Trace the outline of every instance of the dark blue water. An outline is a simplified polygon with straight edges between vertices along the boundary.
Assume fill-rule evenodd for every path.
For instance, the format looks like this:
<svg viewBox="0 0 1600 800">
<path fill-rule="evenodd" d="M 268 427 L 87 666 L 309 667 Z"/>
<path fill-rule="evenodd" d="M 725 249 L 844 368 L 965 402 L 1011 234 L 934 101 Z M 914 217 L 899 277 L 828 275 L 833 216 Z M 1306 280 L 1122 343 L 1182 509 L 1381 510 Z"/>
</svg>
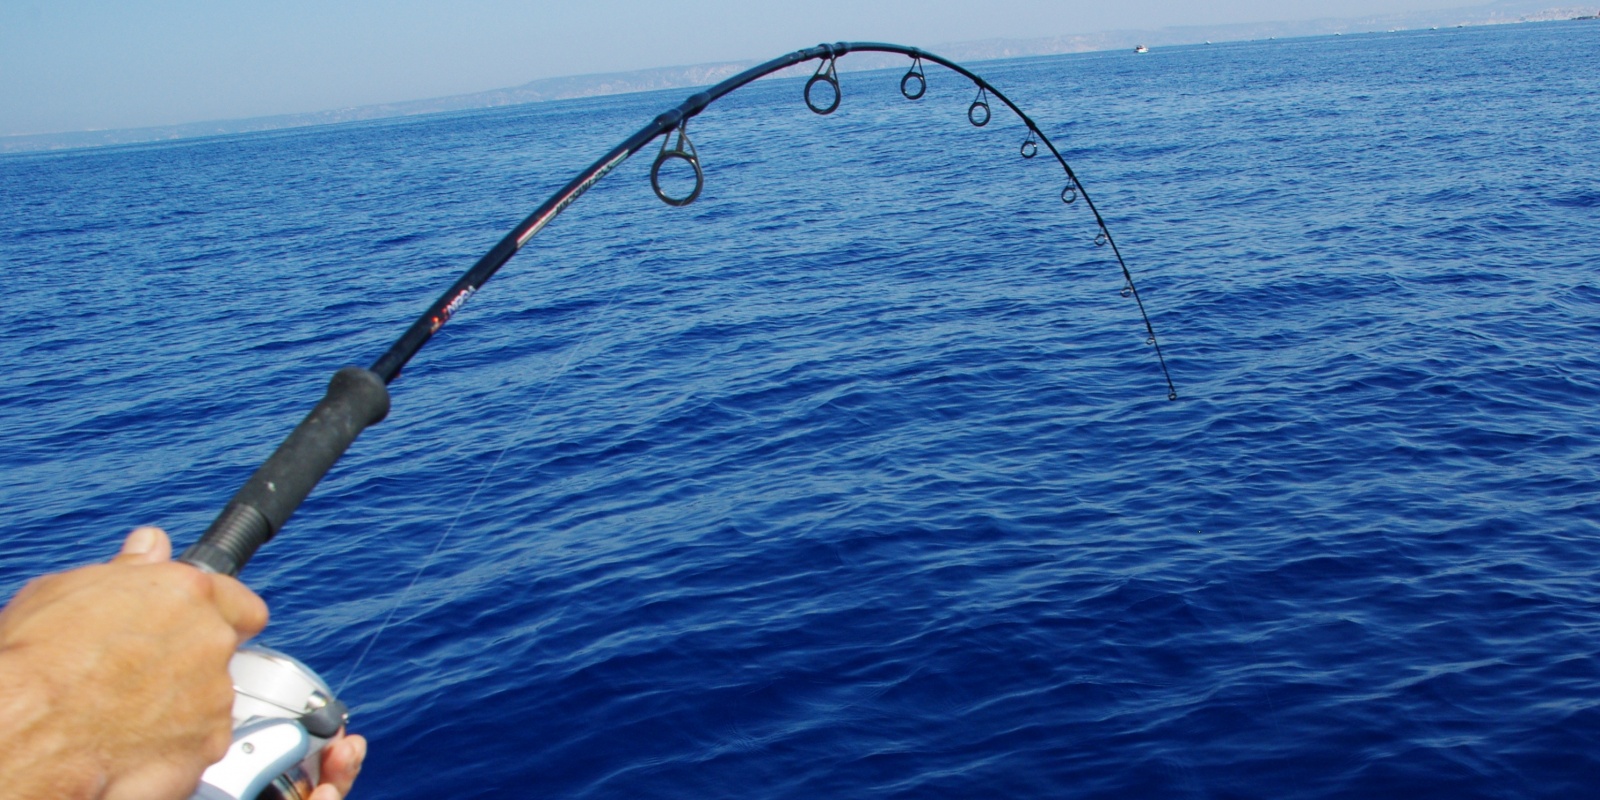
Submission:
<svg viewBox="0 0 1600 800">
<path fill-rule="evenodd" d="M 1142 287 L 1183 399 L 1171 404 L 1135 311 L 1083 205 L 1062 206 L 1052 164 L 1017 157 L 1024 130 L 1008 117 L 980 130 L 963 121 L 971 87 L 932 69 L 928 100 L 899 99 L 898 72 L 845 74 L 845 105 L 826 119 L 805 111 L 796 80 L 762 82 L 719 103 L 690 127 L 709 174 L 699 203 L 671 210 L 650 196 L 646 154 L 598 185 L 489 284 L 394 385 L 394 413 L 367 434 L 245 576 L 275 610 L 266 640 L 301 656 L 341 686 L 373 748 L 359 791 L 364 797 L 765 798 L 870 797 L 1572 797 L 1600 783 L 1600 23 L 1577 22 L 1086 55 L 977 65 L 1054 136 L 1099 202 Z M 0 503 L 6 521 L 5 592 L 33 574 L 109 555 L 129 526 L 157 521 L 187 543 L 304 412 L 339 365 L 370 362 L 449 281 L 574 172 L 686 93 L 670 92 L 133 148 L 0 159 L 0 264 L 9 321 L 0 348 Z"/>
</svg>

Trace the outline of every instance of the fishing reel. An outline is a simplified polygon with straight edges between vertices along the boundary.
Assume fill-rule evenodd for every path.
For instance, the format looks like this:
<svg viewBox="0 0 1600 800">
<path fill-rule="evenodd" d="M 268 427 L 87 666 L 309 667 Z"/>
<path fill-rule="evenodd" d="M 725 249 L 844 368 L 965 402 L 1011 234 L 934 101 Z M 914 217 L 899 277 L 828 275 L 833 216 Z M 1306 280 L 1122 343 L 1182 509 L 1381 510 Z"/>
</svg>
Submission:
<svg viewBox="0 0 1600 800">
<path fill-rule="evenodd" d="M 319 783 L 322 751 L 340 732 L 348 719 L 347 709 L 314 671 L 289 655 L 264 647 L 252 646 L 237 650 L 228 667 L 235 689 L 233 712 L 233 740 L 225 757 L 204 772 L 201 783 L 191 800 L 306 800 Z"/>
</svg>

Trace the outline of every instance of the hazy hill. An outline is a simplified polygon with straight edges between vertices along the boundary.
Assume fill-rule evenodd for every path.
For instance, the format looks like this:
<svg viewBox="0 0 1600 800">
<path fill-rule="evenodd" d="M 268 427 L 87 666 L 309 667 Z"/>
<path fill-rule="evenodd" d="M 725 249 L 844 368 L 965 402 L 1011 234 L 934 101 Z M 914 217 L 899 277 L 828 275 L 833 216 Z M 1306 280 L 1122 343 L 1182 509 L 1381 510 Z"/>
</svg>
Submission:
<svg viewBox="0 0 1600 800">
<path fill-rule="evenodd" d="M 509 88 L 423 100 L 345 108 L 319 112 L 135 129 L 0 137 L 0 154 L 135 143 L 269 130 L 323 124 L 503 106 L 532 102 L 709 85 L 760 62 L 747 61 L 660 68 L 629 72 L 541 79 Z M 1600 15 L 1600 5 L 1552 5 L 1549 0 L 1503 0 L 1488 5 L 1448 10 L 1337 19 L 1115 31 L 1021 39 L 997 39 L 928 45 L 926 49 L 960 62 L 1121 49 L 1143 44 L 1153 47 L 1203 43 L 1441 27 L 1567 20 Z M 841 60 L 840 70 L 863 70 L 903 64 L 904 57 L 857 54 Z"/>
</svg>

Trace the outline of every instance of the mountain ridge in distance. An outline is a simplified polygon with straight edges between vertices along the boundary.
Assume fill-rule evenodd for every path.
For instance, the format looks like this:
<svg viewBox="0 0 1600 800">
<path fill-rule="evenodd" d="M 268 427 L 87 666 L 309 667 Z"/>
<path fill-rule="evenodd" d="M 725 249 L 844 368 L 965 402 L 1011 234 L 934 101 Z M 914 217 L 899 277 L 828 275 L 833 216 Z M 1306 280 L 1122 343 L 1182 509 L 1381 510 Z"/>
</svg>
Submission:
<svg viewBox="0 0 1600 800">
<path fill-rule="evenodd" d="M 507 88 L 443 97 L 312 112 L 129 129 L 0 136 L 0 153 L 19 153 L 136 144 L 499 107 L 537 102 L 712 85 L 760 62 L 737 61 L 541 79 Z M 1600 5 L 1550 5 L 1548 0 L 1503 0 L 1484 6 L 1348 18 L 1109 31 L 1019 39 L 988 39 L 943 44 L 925 49 L 959 62 L 1130 49 L 1138 44 L 1156 47 L 1222 42 L 1496 24 L 1592 19 L 1600 15 Z M 906 61 L 899 55 L 858 53 L 840 61 L 840 71 L 859 71 L 896 66 Z M 803 65 L 785 73 L 798 76 L 811 67 Z"/>
</svg>

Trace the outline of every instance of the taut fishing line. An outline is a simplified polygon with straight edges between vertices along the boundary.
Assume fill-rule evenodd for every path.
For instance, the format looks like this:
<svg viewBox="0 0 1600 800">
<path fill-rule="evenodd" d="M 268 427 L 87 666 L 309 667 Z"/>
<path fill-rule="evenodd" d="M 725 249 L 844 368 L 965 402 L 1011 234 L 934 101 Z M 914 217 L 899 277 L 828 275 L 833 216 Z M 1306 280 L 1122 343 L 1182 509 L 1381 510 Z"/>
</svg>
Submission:
<svg viewBox="0 0 1600 800">
<path fill-rule="evenodd" d="M 434 561 L 467 511 L 473 507 L 476 498 L 494 475 L 509 450 L 515 445 L 535 412 L 542 407 L 557 381 L 567 373 L 599 328 L 602 320 L 621 294 L 624 285 L 619 281 L 607 301 L 586 328 L 580 340 L 569 349 L 564 360 L 545 380 L 545 387 L 534 403 L 530 404 L 512 429 L 516 433 L 499 451 L 465 502 L 458 510 L 433 548 L 417 569 L 405 589 L 399 594 L 377 629 L 373 632 L 337 690 L 341 695 L 390 624 L 398 611 L 410 597 L 421 578 Z"/>
<path fill-rule="evenodd" d="M 271 539 L 362 430 L 386 417 L 390 403 L 387 385 L 398 377 L 403 367 L 519 249 L 600 180 L 658 136 L 667 136 L 651 168 L 652 188 L 663 201 L 676 206 L 687 205 L 699 197 L 705 178 L 699 155 L 688 136 L 686 122 L 720 98 L 764 76 L 813 60 L 821 61 L 805 86 L 804 101 L 815 114 L 831 114 L 841 105 L 843 94 L 835 62 L 849 52 L 886 52 L 910 56 L 914 61 L 900 84 L 904 97 L 916 101 L 929 90 L 923 62 L 939 64 L 971 81 L 978 91 L 966 115 L 979 128 L 991 122 L 991 101 L 1004 103 L 1029 130 L 1022 147 L 1024 157 L 1032 158 L 1041 143 L 1054 156 L 1068 178 L 1060 197 L 1069 206 L 1081 198 L 1093 215 L 1098 230 L 1093 243 L 1109 247 L 1124 279 L 1123 293 L 1136 301 L 1149 343 L 1154 348 L 1171 401 L 1178 397 L 1153 327 L 1130 270 L 1101 213 L 1064 157 L 1038 125 L 1001 91 L 962 65 L 919 49 L 894 44 L 841 42 L 800 50 L 755 66 L 691 96 L 655 119 L 577 175 L 501 239 L 424 312 L 369 368 L 347 367 L 336 372 L 323 399 L 235 495 L 203 535 L 179 558 L 202 569 L 235 576 L 260 546 Z M 672 160 L 684 160 L 694 168 L 695 187 L 682 197 L 669 195 L 659 184 L 661 166 Z"/>
<path fill-rule="evenodd" d="M 961 65 L 919 49 L 892 44 L 843 42 L 799 50 L 751 68 L 687 98 L 606 153 L 533 211 L 442 294 L 369 368 L 345 367 L 335 374 L 324 397 L 241 488 L 181 560 L 209 572 L 236 576 L 260 546 L 273 538 L 307 496 L 365 428 L 384 419 L 390 407 L 389 385 L 406 364 L 514 254 L 596 183 L 659 136 L 664 138 L 650 171 L 652 191 L 670 206 L 685 206 L 699 198 L 706 178 L 699 155 L 687 133 L 687 123 L 714 101 L 762 77 L 815 59 L 820 62 L 804 87 L 803 100 L 814 113 L 828 116 L 840 107 L 843 96 L 837 60 L 850 52 L 883 52 L 909 56 L 913 63 L 900 81 L 900 91 L 907 100 L 920 100 L 930 89 L 923 62 L 938 64 L 968 79 L 978 89 L 966 112 L 969 123 L 980 128 L 990 124 L 995 100 L 1011 110 L 1028 128 L 1020 155 L 1032 160 L 1042 144 L 1056 158 L 1067 178 L 1059 199 L 1070 207 L 1081 197 L 1098 227 L 1093 244 L 1109 248 L 1123 275 L 1122 295 L 1134 298 L 1172 400 L 1178 396 L 1150 319 L 1125 261 L 1104 219 L 1076 174 L 1044 132 L 1001 91 Z M 255 799 L 266 786 L 308 788 L 316 784 L 322 747 L 345 725 L 345 707 L 316 673 L 288 656 L 262 648 L 242 648 L 230 665 L 236 689 L 234 746 L 229 756 L 205 772 L 199 797 Z M 510 444 L 500 452 L 362 651 L 345 681 L 347 685 L 502 461 Z M 678 159 L 692 167 L 695 187 L 685 195 L 668 194 L 659 180 L 662 166 Z M 592 326 L 523 417 L 524 426 L 594 332 Z M 605 307 L 615 302 L 620 284 Z M 255 709 L 241 718 L 240 708 Z"/>
</svg>

